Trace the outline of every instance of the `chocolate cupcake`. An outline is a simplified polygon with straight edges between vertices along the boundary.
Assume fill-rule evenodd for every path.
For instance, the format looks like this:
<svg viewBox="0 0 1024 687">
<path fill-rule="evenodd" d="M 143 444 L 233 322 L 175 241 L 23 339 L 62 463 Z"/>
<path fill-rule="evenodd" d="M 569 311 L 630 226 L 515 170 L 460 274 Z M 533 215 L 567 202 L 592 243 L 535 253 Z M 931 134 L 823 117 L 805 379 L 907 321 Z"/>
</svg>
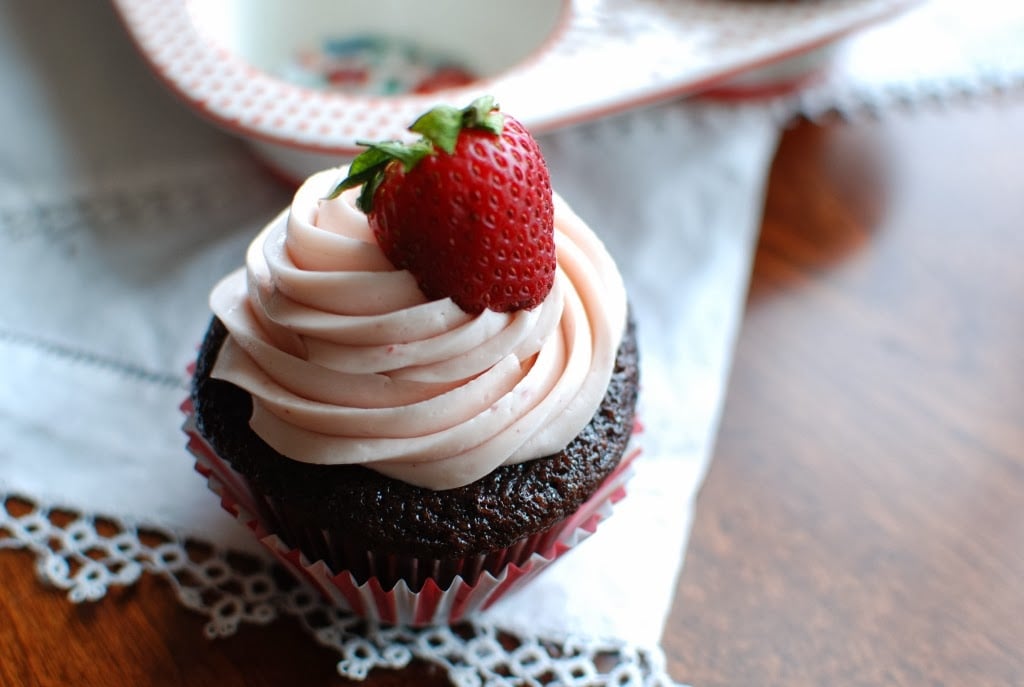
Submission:
<svg viewBox="0 0 1024 687">
<path fill-rule="evenodd" d="M 637 397 L 637 348 L 620 276 L 600 241 L 552 190 L 538 146 L 520 124 L 483 99 L 463 110 L 437 108 L 412 126 L 425 137 L 412 146 L 376 145 L 347 168 L 314 174 L 297 192 L 292 205 L 255 238 L 244 268 L 225 278 L 210 295 L 214 316 L 198 356 L 186 426 L 199 467 L 227 507 L 245 520 L 273 551 L 333 599 L 374 620 L 411 625 L 451 621 L 488 604 L 544 567 L 594 528 L 609 502 L 620 496 Z"/>
</svg>

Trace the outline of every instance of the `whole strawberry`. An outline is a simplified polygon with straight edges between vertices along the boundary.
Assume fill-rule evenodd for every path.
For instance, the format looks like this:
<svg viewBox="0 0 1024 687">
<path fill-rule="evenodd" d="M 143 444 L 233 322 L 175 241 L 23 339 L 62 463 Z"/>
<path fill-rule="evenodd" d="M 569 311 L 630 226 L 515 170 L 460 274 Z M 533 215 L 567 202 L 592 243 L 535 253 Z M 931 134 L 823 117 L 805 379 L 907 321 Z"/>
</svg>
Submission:
<svg viewBox="0 0 1024 687">
<path fill-rule="evenodd" d="M 501 312 L 532 308 L 544 300 L 553 285 L 555 266 L 552 193 L 548 170 L 536 141 L 516 119 L 500 113 L 492 97 L 481 97 L 462 110 L 446 106 L 437 107 L 417 119 L 409 129 L 422 137 L 410 145 L 394 142 L 374 143 L 352 162 L 348 175 L 328 197 L 337 197 L 343 190 L 363 185 L 358 202 L 387 258 L 397 267 L 411 271 L 425 295 L 432 299 L 449 297 L 466 312 L 478 313 L 487 308 Z"/>
</svg>

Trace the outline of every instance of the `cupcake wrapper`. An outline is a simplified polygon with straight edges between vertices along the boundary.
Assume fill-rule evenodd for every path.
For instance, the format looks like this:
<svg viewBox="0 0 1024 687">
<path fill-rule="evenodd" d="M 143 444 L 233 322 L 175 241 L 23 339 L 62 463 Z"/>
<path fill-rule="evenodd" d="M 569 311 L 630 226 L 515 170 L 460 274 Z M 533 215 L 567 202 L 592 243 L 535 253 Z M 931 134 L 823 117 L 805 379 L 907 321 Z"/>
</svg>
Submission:
<svg viewBox="0 0 1024 687">
<path fill-rule="evenodd" d="M 625 483 L 632 474 L 631 465 L 640 450 L 630 451 L 587 501 L 574 513 L 548 530 L 520 541 L 506 549 L 488 554 L 487 558 L 443 560 L 443 566 L 469 572 L 456 577 L 443 589 L 425 571 L 424 579 L 413 584 L 416 591 L 403 579 L 386 587 L 380 580 L 394 578 L 394 570 L 415 568 L 417 561 L 395 556 L 370 558 L 369 578 L 361 583 L 350 571 L 334 571 L 322 560 L 311 561 L 299 548 L 290 546 L 274 531 L 272 507 L 252 492 L 245 478 L 219 457 L 197 431 L 191 399 L 181 406 L 187 417 L 183 429 L 189 439 L 187 447 L 196 459 L 195 469 L 207 479 L 207 486 L 219 497 L 222 507 L 248 528 L 283 565 L 338 607 L 348 610 L 372 623 L 415 627 L 456 622 L 479 610 L 485 609 L 509 592 L 523 585 L 595 531 L 599 522 L 610 515 L 612 505 L 625 496 Z M 479 571 L 482 565 L 497 572 Z"/>
</svg>

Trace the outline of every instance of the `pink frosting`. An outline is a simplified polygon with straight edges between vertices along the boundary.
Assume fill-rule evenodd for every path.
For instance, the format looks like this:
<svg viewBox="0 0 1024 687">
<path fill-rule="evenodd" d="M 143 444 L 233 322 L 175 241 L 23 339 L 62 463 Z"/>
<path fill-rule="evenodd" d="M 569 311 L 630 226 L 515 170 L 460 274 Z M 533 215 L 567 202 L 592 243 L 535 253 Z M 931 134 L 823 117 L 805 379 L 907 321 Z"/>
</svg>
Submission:
<svg viewBox="0 0 1024 687">
<path fill-rule="evenodd" d="M 502 465 L 534 459 L 560 451 L 583 429 L 597 410 L 609 382 L 626 319 L 626 299 L 621 277 L 602 243 L 560 197 L 555 196 L 555 237 L 558 265 L 553 290 L 537 308 L 509 313 L 466 314 L 449 299 L 427 301 L 409 272 L 395 269 L 377 246 L 364 214 L 353 206 L 357 189 L 334 200 L 322 200 L 346 170 L 333 169 L 311 176 L 296 193 L 290 209 L 277 216 L 250 244 L 245 267 L 227 276 L 212 290 L 210 307 L 230 331 L 212 373 L 252 393 L 254 406 L 251 428 L 274 449 L 293 460 L 323 464 L 359 464 L 414 485 L 440 490 L 468 484 Z"/>
</svg>

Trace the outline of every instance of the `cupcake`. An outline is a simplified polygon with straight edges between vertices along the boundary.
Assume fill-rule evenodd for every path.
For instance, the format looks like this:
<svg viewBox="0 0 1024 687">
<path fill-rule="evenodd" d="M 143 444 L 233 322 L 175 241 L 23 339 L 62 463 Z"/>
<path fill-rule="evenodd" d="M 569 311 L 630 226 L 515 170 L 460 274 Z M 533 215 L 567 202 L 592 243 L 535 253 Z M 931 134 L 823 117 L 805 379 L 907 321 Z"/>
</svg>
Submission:
<svg viewBox="0 0 1024 687">
<path fill-rule="evenodd" d="M 196 361 L 185 427 L 199 468 L 228 509 L 242 519 L 277 556 L 334 601 L 373 621 L 418 625 L 454 621 L 488 604 L 532 576 L 591 532 L 623 489 L 639 381 L 636 341 L 621 277 L 600 240 L 551 188 L 548 171 L 535 141 L 517 120 L 500 112 L 488 97 L 461 109 L 436 107 L 409 127 L 422 138 L 411 144 L 374 143 L 348 167 L 315 173 L 297 191 L 291 204 L 253 240 L 244 266 L 218 283 L 209 297 L 213 316 Z"/>
</svg>

